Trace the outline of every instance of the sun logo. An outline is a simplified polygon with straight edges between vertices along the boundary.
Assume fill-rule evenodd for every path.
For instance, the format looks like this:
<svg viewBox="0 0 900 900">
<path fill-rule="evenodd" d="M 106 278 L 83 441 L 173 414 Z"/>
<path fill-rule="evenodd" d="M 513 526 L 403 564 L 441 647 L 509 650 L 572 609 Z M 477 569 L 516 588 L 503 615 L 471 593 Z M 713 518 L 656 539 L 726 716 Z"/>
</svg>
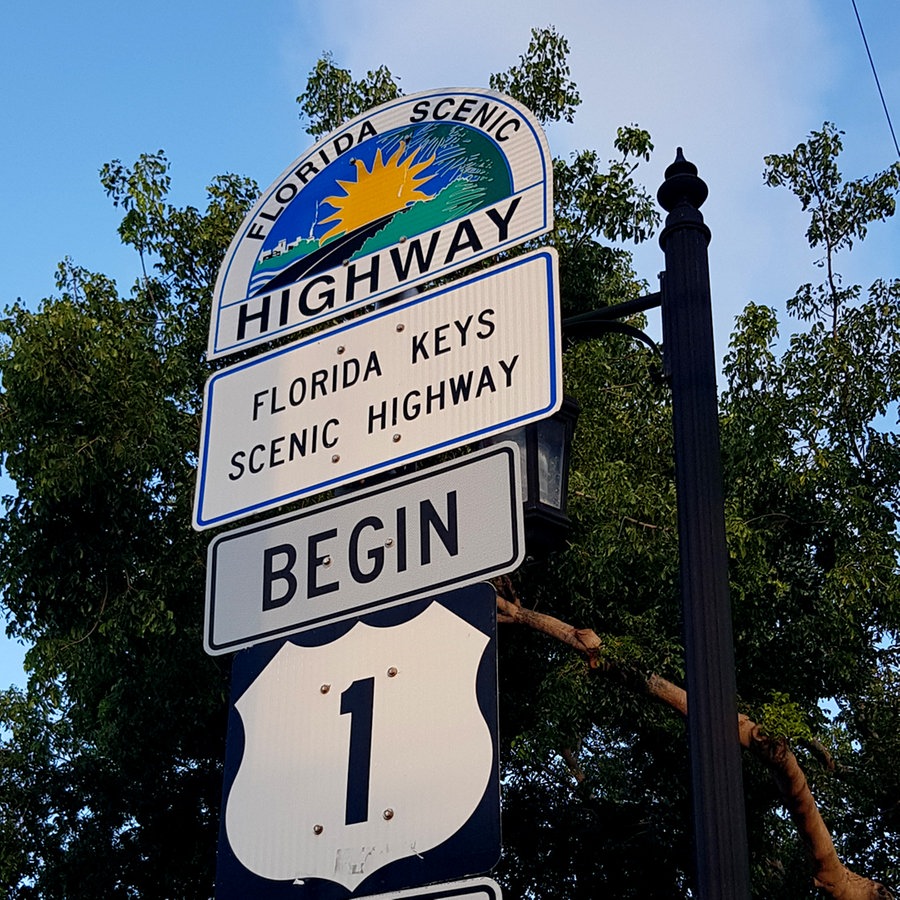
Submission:
<svg viewBox="0 0 900 900">
<path fill-rule="evenodd" d="M 435 160 L 435 155 L 422 162 L 416 163 L 417 149 L 401 162 L 407 142 L 401 141 L 398 150 L 384 163 L 380 147 L 376 152 L 371 170 L 367 170 L 364 161 L 353 160 L 357 173 L 355 181 L 336 181 L 344 192 L 343 196 L 328 197 L 323 201 L 336 208 L 336 212 L 322 220 L 322 224 L 334 222 L 334 226 L 319 239 L 320 246 L 330 238 L 343 233 L 348 233 L 409 206 L 416 201 L 433 198 L 418 188 L 434 176 L 418 177 Z"/>
</svg>

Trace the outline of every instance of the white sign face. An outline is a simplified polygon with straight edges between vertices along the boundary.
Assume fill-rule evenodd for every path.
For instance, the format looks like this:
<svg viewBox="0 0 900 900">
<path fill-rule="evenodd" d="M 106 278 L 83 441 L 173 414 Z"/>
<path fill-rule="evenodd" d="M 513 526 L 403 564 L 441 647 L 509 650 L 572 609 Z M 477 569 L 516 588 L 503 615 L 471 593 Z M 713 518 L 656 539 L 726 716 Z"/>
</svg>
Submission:
<svg viewBox="0 0 900 900">
<path fill-rule="evenodd" d="M 434 884 L 424 888 L 391 892 L 387 894 L 371 895 L 358 900 L 452 900 L 497 900 L 501 900 L 502 893 L 499 885 L 491 879 L 479 878 L 440 884 Z"/>
<path fill-rule="evenodd" d="M 261 196 L 234 237 L 220 269 L 214 292 L 208 356 L 214 358 L 256 345 L 342 315 L 362 305 L 437 278 L 552 229 L 552 160 L 540 125 L 528 111 L 503 94 L 479 89 L 452 89 L 407 95 L 362 114 L 325 138 L 291 164 Z"/>
<path fill-rule="evenodd" d="M 525 557 L 517 450 L 514 444 L 501 444 L 420 473 L 216 537 L 209 547 L 204 642 L 207 653 L 220 654 L 343 619 L 487 579 L 516 569 Z"/>
<path fill-rule="evenodd" d="M 232 521 L 553 415 L 562 402 L 559 305 L 555 250 L 542 249 L 216 373 L 207 380 L 193 526 L 200 530 Z"/>
<path fill-rule="evenodd" d="M 226 755 L 225 794 L 218 868 L 218 898 L 267 897 L 264 887 L 307 884 L 315 897 L 347 897 L 346 891 L 368 894 L 484 872 L 499 858 L 499 790 L 496 745 L 496 668 L 493 588 L 483 583 L 446 595 L 459 614 L 440 602 L 418 604 L 414 617 L 397 623 L 370 625 L 360 621 L 330 642 L 298 644 L 302 638 L 316 639 L 318 631 L 296 636 L 281 645 L 262 645 L 243 652 L 256 661 L 242 674 L 235 668 L 236 689 Z"/>
</svg>

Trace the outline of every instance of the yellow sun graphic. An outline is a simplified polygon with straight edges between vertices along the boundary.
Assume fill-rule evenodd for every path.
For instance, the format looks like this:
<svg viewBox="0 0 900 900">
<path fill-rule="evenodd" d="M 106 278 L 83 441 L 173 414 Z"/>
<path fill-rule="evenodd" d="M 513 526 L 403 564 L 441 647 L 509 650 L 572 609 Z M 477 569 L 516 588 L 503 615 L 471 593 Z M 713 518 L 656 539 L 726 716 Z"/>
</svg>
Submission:
<svg viewBox="0 0 900 900">
<path fill-rule="evenodd" d="M 387 215 L 405 208 L 417 200 L 427 200 L 433 197 L 418 189 L 434 176 L 418 177 L 434 161 L 435 155 L 422 162 L 416 163 L 417 149 L 401 162 L 406 143 L 401 141 L 398 150 L 384 163 L 380 147 L 376 152 L 371 171 L 367 170 L 364 161 L 352 160 L 357 172 L 356 181 L 336 181 L 344 192 L 344 196 L 331 196 L 324 200 L 338 211 L 322 220 L 322 224 L 333 222 L 337 223 L 319 239 L 320 246 L 331 237 L 354 230 Z"/>
</svg>

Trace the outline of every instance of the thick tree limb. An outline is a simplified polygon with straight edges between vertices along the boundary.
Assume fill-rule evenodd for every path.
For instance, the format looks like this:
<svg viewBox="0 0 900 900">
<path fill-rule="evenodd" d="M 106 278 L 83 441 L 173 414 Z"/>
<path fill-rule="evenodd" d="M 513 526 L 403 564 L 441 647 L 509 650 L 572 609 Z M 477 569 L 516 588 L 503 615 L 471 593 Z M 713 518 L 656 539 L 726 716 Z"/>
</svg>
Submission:
<svg viewBox="0 0 900 900">
<path fill-rule="evenodd" d="M 769 738 L 761 733 L 758 726 L 746 716 L 738 715 L 738 727 L 741 744 L 766 765 L 780 791 L 784 805 L 796 826 L 809 854 L 815 884 L 834 900 L 892 900 L 892 895 L 883 885 L 850 871 L 839 859 L 829 831 L 823 819 L 798 761 L 785 740 Z M 687 693 L 684 689 L 657 675 L 645 676 L 626 671 L 601 658 L 602 640 L 593 630 L 576 628 L 552 616 L 523 607 L 506 581 L 497 596 L 498 621 L 523 625 L 559 640 L 586 656 L 589 666 L 628 684 L 686 716 L 688 707 Z"/>
</svg>

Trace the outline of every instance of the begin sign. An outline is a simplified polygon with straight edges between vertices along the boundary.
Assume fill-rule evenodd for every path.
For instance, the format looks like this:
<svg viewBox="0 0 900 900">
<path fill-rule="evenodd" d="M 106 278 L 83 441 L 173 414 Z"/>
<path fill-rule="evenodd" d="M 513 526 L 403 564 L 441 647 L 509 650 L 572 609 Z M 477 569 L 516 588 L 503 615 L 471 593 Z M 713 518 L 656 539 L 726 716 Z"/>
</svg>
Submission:
<svg viewBox="0 0 900 900">
<path fill-rule="evenodd" d="M 557 261 L 554 249 L 542 249 L 216 373 L 207 381 L 193 525 L 200 530 L 243 518 L 551 415 L 562 402 Z"/>
<path fill-rule="evenodd" d="M 397 604 L 504 574 L 517 568 L 525 557 L 517 448 L 509 442 L 324 503 L 215 537 L 208 552 L 205 650 L 213 656 Z"/>
</svg>

